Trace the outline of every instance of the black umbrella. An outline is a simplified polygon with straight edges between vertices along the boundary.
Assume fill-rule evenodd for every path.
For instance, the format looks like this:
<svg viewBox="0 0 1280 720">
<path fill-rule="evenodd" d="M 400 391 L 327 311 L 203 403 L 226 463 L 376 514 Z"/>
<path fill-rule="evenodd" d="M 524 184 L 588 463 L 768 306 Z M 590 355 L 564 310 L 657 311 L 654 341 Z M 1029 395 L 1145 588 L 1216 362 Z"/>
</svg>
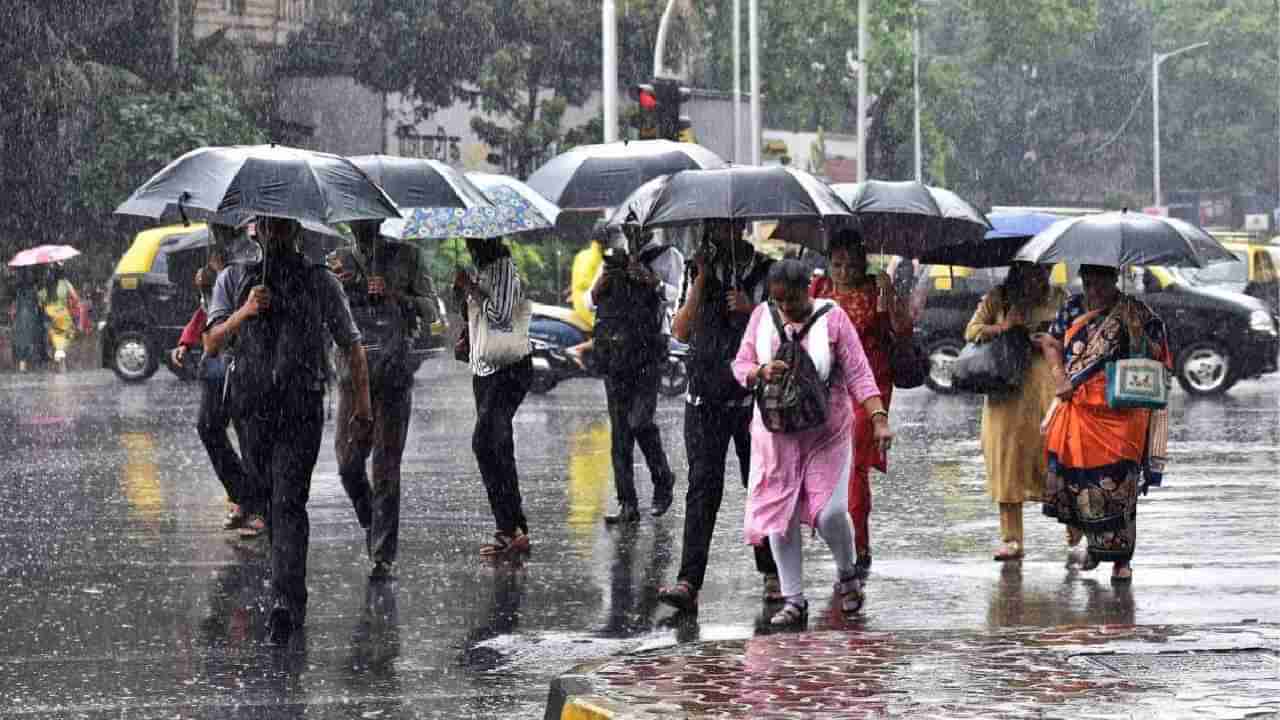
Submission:
<svg viewBox="0 0 1280 720">
<path fill-rule="evenodd" d="M 403 211 L 412 208 L 462 208 L 466 209 L 494 207 L 483 192 L 462 174 L 450 166 L 435 160 L 379 155 L 366 155 L 349 158 L 352 162 L 378 184 Z"/>
<path fill-rule="evenodd" d="M 141 186 L 116 209 L 117 213 L 139 215 L 155 218 L 178 215 L 185 219 L 189 210 L 195 210 L 198 217 L 242 217 L 253 215 L 280 217 L 329 224 L 354 220 L 399 217 L 395 204 L 367 175 L 348 160 L 339 156 L 274 145 L 207 147 L 189 152 L 171 163 Z"/>
<path fill-rule="evenodd" d="M 980 241 L 970 241 L 942 247 L 925 254 L 920 260 L 921 264 L 950 265 L 979 268 L 1007 266 L 1024 244 L 1041 231 L 1060 220 L 1062 216 L 1036 212 L 1008 212 L 1004 213 L 993 213 L 987 216 L 993 228 Z"/>
<path fill-rule="evenodd" d="M 869 249 L 875 252 L 918 258 L 932 251 L 949 245 L 980 241 L 992 227 L 981 211 L 951 191 L 912 181 L 896 182 L 870 180 L 862 183 L 835 184 L 832 188 L 847 204 L 857 218 L 859 228 Z"/>
<path fill-rule="evenodd" d="M 665 139 L 578 146 L 550 160 L 529 177 L 527 184 L 562 209 L 569 211 L 597 211 L 614 208 L 621 204 L 631 192 L 653 178 L 683 170 L 719 168 L 726 164 L 715 153 L 697 144 L 672 142 Z"/>
<path fill-rule="evenodd" d="M 852 219 L 851 212 L 825 183 L 806 172 L 783 167 L 734 166 L 715 170 L 687 170 L 649 182 L 637 189 L 614 213 L 610 220 L 612 227 L 633 224 L 645 228 L 685 225 L 707 220 L 805 220 L 816 222 Z"/>
<path fill-rule="evenodd" d="M 1046 264 L 1066 262 L 1118 268 L 1129 265 L 1153 265 L 1201 267 L 1217 262 L 1238 261 L 1237 257 L 1201 228 L 1177 219 L 1123 211 L 1065 219 L 1053 224 L 1026 243 L 1013 260 Z"/>
</svg>

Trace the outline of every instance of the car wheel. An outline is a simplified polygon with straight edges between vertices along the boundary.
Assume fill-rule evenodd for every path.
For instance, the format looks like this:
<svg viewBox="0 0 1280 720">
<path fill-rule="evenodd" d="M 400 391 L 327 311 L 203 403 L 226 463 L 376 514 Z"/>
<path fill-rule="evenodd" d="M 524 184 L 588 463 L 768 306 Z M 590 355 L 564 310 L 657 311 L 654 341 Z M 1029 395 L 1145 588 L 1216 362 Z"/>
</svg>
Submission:
<svg viewBox="0 0 1280 720">
<path fill-rule="evenodd" d="M 142 382 L 151 377 L 158 369 L 159 359 L 149 346 L 145 335 L 139 332 L 125 332 L 120 335 L 115 342 L 111 357 L 111 366 L 116 375 L 125 382 Z"/>
<path fill-rule="evenodd" d="M 659 388 L 660 393 L 667 397 L 678 397 L 687 391 L 689 380 L 685 364 L 683 359 L 668 357 L 663 365 Z"/>
<path fill-rule="evenodd" d="M 931 390 L 943 394 L 951 394 L 955 392 L 952 383 L 951 375 L 953 366 L 963 347 L 963 342 L 948 339 L 935 342 L 928 347 L 927 354 L 929 365 L 929 371 L 925 382 Z"/>
<path fill-rule="evenodd" d="M 1176 375 L 1180 385 L 1188 394 L 1196 396 L 1205 396 L 1221 394 L 1235 384 L 1236 379 L 1232 370 L 1230 355 L 1224 348 L 1214 342 L 1201 342 L 1189 346 L 1179 354 L 1175 367 Z"/>
</svg>

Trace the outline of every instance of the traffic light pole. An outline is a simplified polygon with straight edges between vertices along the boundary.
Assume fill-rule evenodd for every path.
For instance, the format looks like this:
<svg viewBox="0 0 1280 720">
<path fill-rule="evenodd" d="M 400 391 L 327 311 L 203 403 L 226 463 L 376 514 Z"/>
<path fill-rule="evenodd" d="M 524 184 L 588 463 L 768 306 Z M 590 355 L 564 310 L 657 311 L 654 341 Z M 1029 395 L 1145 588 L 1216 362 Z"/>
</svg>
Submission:
<svg viewBox="0 0 1280 720">
<path fill-rule="evenodd" d="M 617 39 L 616 8 L 615 0 L 602 0 L 602 40 L 603 62 L 602 102 L 603 110 L 603 142 L 615 142 L 618 137 Z"/>
<path fill-rule="evenodd" d="M 759 0 L 749 0 L 749 21 L 748 25 L 750 92 L 751 159 L 752 165 L 761 165 L 762 123 L 759 59 Z"/>
</svg>

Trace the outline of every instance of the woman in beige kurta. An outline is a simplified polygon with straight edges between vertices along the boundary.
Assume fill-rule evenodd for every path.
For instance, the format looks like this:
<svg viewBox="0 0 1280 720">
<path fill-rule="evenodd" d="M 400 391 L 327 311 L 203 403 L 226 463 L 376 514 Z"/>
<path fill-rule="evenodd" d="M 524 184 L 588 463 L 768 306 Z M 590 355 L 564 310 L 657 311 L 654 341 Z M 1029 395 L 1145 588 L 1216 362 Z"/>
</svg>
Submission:
<svg viewBox="0 0 1280 720">
<path fill-rule="evenodd" d="M 994 552 L 995 560 L 1017 560 L 1023 556 L 1022 503 L 1041 502 L 1046 463 L 1040 424 L 1054 398 L 1055 385 L 1050 366 L 1037 349 L 1031 353 L 1032 363 L 1027 375 L 1018 391 L 1007 395 L 987 396 L 984 405 L 981 436 L 985 462 L 988 492 L 999 507 L 1002 544 Z M 985 295 L 968 325 L 965 334 L 966 341 L 986 341 L 1014 326 L 1024 326 L 1032 333 L 1033 341 L 1039 346 L 1039 339 L 1066 299 L 1063 289 L 1049 285 L 1049 267 L 1015 262 L 1005 282 Z"/>
</svg>

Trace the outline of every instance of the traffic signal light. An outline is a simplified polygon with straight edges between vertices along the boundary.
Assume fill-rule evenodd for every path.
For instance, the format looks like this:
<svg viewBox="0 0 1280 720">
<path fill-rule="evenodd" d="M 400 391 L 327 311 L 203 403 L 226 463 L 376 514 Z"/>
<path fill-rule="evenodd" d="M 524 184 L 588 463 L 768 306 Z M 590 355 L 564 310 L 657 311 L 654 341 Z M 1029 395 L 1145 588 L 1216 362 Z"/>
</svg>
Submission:
<svg viewBox="0 0 1280 720">
<path fill-rule="evenodd" d="M 638 104 L 640 109 L 638 135 L 640 139 L 654 139 L 658 137 L 657 120 L 656 111 L 659 104 L 658 96 L 652 84 L 645 83 L 633 85 L 630 90 L 630 95 Z"/>
<path fill-rule="evenodd" d="M 635 84 L 631 89 L 631 96 L 639 104 L 641 111 L 641 125 L 639 134 L 642 139 L 661 138 L 676 141 L 692 141 L 691 122 L 681 115 L 681 105 L 691 97 L 691 89 L 682 86 L 678 80 L 669 78 L 655 78 L 652 83 Z"/>
<path fill-rule="evenodd" d="M 691 97 L 690 89 L 681 85 L 680 81 L 668 78 L 655 78 L 653 82 L 658 101 L 656 110 L 658 137 L 679 142 L 681 133 L 681 108 L 683 103 Z"/>
</svg>

